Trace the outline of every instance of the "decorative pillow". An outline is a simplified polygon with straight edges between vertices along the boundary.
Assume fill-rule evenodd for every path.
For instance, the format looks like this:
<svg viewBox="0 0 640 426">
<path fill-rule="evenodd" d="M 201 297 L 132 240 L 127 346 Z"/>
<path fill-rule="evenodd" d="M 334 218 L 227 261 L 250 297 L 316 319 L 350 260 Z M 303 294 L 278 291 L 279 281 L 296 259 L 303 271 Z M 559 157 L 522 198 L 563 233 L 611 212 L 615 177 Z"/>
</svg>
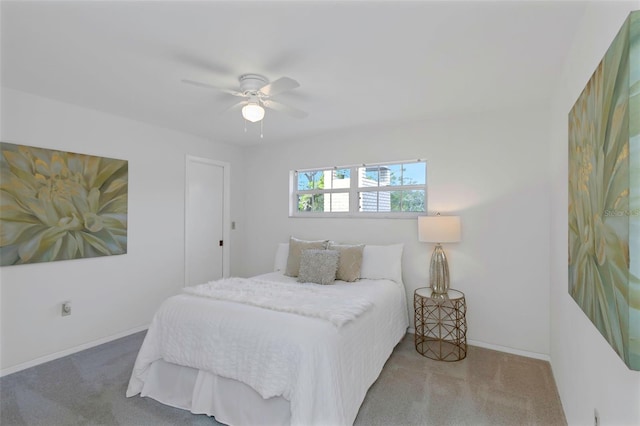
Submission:
<svg viewBox="0 0 640 426">
<path fill-rule="evenodd" d="M 297 277 L 299 273 L 301 255 L 303 250 L 312 249 L 326 249 L 329 240 L 306 241 L 297 239 L 291 236 L 289 243 L 289 250 L 286 268 L 285 275 L 293 277 Z"/>
<path fill-rule="evenodd" d="M 365 245 L 363 252 L 363 256 L 361 272 L 361 278 L 376 279 L 387 279 L 392 280 L 398 283 L 402 283 L 402 258 L 403 244 L 394 244 L 385 246 Z"/>
<path fill-rule="evenodd" d="M 328 249 L 331 250 L 337 250 L 339 253 L 339 258 L 338 269 L 336 273 L 336 279 L 349 282 L 354 282 L 360 278 L 363 254 L 364 245 L 341 245 L 330 242 Z"/>
<path fill-rule="evenodd" d="M 274 272 L 280 272 L 284 273 L 286 269 L 289 249 L 289 243 L 279 243 L 276 253 L 274 263 Z"/>
<path fill-rule="evenodd" d="M 298 282 L 324 284 L 322 285 L 331 284 L 336 280 L 336 272 L 338 268 L 339 254 L 337 250 L 313 249 L 307 249 L 302 251 L 298 278 Z"/>
</svg>

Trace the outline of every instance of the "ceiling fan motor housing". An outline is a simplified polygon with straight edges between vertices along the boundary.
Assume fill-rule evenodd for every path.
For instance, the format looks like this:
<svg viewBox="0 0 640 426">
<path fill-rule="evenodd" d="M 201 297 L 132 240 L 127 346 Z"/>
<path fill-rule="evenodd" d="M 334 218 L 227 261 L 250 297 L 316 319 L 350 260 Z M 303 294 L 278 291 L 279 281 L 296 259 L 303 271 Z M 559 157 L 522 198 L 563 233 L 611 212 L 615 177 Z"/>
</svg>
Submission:
<svg viewBox="0 0 640 426">
<path fill-rule="evenodd" d="M 244 74 L 239 77 L 241 92 L 245 94 L 256 95 L 259 90 L 263 87 L 269 83 L 266 77 L 256 74 Z"/>
</svg>

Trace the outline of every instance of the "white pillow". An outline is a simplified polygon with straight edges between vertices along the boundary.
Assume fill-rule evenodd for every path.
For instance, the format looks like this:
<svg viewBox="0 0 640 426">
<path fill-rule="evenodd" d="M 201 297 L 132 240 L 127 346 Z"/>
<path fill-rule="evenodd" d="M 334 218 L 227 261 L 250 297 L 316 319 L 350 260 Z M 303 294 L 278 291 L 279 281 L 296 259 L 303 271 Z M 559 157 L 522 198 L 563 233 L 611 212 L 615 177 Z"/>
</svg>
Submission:
<svg viewBox="0 0 640 426">
<path fill-rule="evenodd" d="M 367 279 L 387 279 L 392 280 L 398 283 L 402 283 L 402 259 L 403 243 L 398 244 L 388 245 L 381 246 L 379 245 L 365 245 L 363 252 L 362 266 L 360 276 Z"/>
<path fill-rule="evenodd" d="M 289 250 L 289 243 L 280 243 L 278 246 L 275 257 L 274 266 L 274 272 L 280 272 L 284 273 L 286 269 Z"/>
</svg>

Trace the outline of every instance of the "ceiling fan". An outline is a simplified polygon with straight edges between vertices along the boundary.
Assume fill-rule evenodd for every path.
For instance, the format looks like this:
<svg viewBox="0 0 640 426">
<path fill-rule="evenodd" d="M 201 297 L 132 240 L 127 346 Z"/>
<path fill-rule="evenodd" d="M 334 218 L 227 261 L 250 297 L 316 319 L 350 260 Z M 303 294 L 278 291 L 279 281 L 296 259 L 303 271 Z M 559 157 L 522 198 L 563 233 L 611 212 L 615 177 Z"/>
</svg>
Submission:
<svg viewBox="0 0 640 426">
<path fill-rule="evenodd" d="M 304 118 L 308 116 L 307 112 L 298 109 L 275 101 L 270 98 L 273 96 L 299 87 L 299 83 L 293 79 L 288 77 L 282 77 L 272 82 L 263 76 L 256 74 L 244 74 L 239 77 L 240 88 L 236 90 L 221 88 L 209 84 L 191 80 L 183 79 L 182 82 L 200 87 L 217 90 L 235 96 L 245 98 L 227 109 L 229 110 L 242 107 L 242 114 L 245 119 L 251 122 L 258 122 L 264 118 L 265 108 L 267 108 L 286 113 L 297 118 Z"/>
</svg>

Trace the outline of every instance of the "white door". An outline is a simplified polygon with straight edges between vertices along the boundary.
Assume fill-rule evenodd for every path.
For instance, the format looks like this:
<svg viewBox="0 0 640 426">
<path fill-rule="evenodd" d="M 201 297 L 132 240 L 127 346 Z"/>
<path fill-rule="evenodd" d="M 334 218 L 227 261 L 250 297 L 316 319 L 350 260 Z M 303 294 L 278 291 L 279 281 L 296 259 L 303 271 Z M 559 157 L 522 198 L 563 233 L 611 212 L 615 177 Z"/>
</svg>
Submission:
<svg viewBox="0 0 640 426">
<path fill-rule="evenodd" d="M 221 278 L 227 274 L 228 262 L 228 237 L 225 233 L 226 214 L 228 210 L 228 164 L 202 158 L 187 156 L 186 167 L 185 234 L 185 285 L 191 285 L 203 283 Z"/>
</svg>

